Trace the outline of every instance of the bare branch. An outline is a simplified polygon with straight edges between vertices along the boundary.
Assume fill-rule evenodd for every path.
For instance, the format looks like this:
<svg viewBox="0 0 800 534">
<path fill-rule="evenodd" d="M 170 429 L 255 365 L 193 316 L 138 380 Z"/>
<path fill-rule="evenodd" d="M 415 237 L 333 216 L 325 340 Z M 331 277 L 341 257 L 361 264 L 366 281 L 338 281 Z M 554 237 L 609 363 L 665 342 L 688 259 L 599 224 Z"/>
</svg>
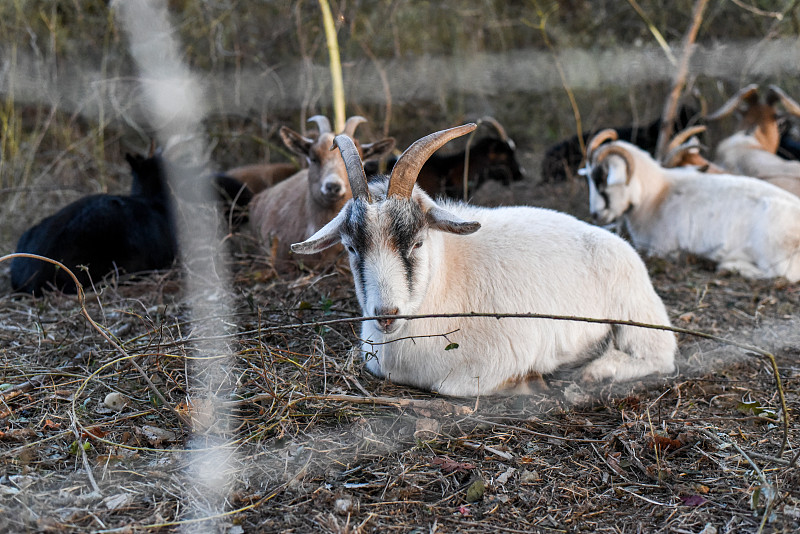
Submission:
<svg viewBox="0 0 800 534">
<path fill-rule="evenodd" d="M 684 38 L 682 46 L 682 53 L 675 76 L 671 92 L 667 99 L 661 117 L 661 125 L 654 158 L 659 161 L 664 155 L 667 144 L 673 133 L 673 127 L 677 111 L 679 98 L 686 83 L 690 58 L 693 52 L 694 45 L 708 0 L 697 0 L 693 12 L 691 25 Z"/>
</svg>

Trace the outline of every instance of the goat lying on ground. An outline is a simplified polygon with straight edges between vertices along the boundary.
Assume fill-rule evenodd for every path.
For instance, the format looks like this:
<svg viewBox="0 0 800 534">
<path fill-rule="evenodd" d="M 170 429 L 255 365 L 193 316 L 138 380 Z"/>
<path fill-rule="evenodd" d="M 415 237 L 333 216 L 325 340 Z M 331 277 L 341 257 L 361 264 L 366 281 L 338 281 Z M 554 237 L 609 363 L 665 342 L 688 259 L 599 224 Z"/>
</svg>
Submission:
<svg viewBox="0 0 800 534">
<path fill-rule="evenodd" d="M 304 136 L 286 127 L 281 127 L 280 134 L 286 146 L 295 153 L 308 159 L 308 168 L 300 171 L 290 178 L 256 195 L 251 203 L 251 220 L 267 247 L 273 251 L 273 262 L 278 270 L 287 270 L 291 243 L 303 240 L 312 235 L 332 219 L 351 196 L 345 168 L 338 151 L 330 151 L 334 136 L 327 118 L 323 116 L 315 116 L 308 120 L 317 123 L 319 135 L 316 140 Z M 376 142 L 357 146 L 365 159 L 378 157 L 392 149 L 395 139 L 387 138 Z M 347 120 L 343 134 L 352 138 L 358 125 L 367 119 L 355 115 Z M 337 256 L 341 249 L 337 249 L 316 258 L 317 262 L 326 263 Z"/>
<path fill-rule="evenodd" d="M 519 164 L 516 158 L 516 145 L 503 128 L 494 118 L 484 117 L 478 123 L 487 125 L 491 132 L 473 141 L 463 150 L 445 155 L 433 154 L 420 171 L 417 184 L 432 197 L 443 196 L 458 198 L 464 198 L 464 168 L 466 160 L 468 168 L 468 192 L 474 192 L 485 182 L 491 180 L 498 181 L 506 185 L 524 178 L 524 170 Z M 379 174 L 381 161 L 364 162 L 365 171 L 368 177 Z M 391 157 L 385 160 L 386 172 L 390 172 L 398 158 Z"/>
<path fill-rule="evenodd" d="M 606 130 L 597 134 L 588 147 L 586 173 L 590 192 L 590 213 L 601 224 L 608 224 L 623 218 L 635 246 L 649 254 L 664 255 L 679 251 L 685 251 L 705 257 L 718 263 L 719 268 L 738 272 L 747 277 L 760 278 L 783 276 L 792 282 L 800 281 L 800 198 L 758 179 L 736 175 L 704 173 L 690 167 L 664 169 L 645 151 L 629 143 L 617 140 L 614 130 Z"/>
<path fill-rule="evenodd" d="M 364 315 L 383 317 L 361 323 L 362 354 L 371 373 L 399 382 L 449 395 L 474 395 L 492 393 L 563 366 L 598 356 L 584 367 L 585 380 L 624 380 L 673 370 L 676 342 L 672 333 L 619 325 L 544 320 L 480 318 L 429 318 L 411 321 L 395 316 L 479 312 L 502 313 L 545 313 L 629 320 L 668 325 L 668 316 L 637 253 L 621 238 L 562 213 L 530 207 L 482 208 L 456 202 L 438 204 L 414 183 L 427 158 L 447 141 L 470 132 L 476 125 L 467 125 L 429 135 L 412 144 L 395 164 L 390 177 L 376 177 L 368 185 L 358 150 L 347 135 L 335 137 L 345 162 L 354 197 L 333 220 L 306 241 L 291 246 L 296 253 L 317 253 L 340 242 L 347 248 L 357 296 Z"/>
<path fill-rule="evenodd" d="M 70 204 L 26 231 L 17 243 L 17 251 L 35 254 L 57 260 L 73 271 L 82 285 L 86 287 L 113 271 L 135 272 L 166 268 L 172 264 L 177 249 L 174 223 L 161 156 L 147 157 L 126 155 L 133 177 L 130 196 L 124 196 L 103 194 L 88 196 Z M 64 271 L 49 263 L 27 258 L 15 258 L 11 265 L 11 282 L 13 290 L 39 295 L 43 290 L 51 287 L 69 292 L 77 290 L 72 280 Z"/>
<path fill-rule="evenodd" d="M 716 153 L 716 162 L 730 173 L 756 177 L 782 188 L 800 197 L 800 161 L 788 161 L 777 155 L 781 137 L 776 106 L 780 101 L 789 113 L 800 117 L 800 104 L 794 101 L 779 88 L 773 85 L 769 86 L 764 104 L 759 101 L 758 86 L 753 84 L 742 89 L 715 112 L 708 116 L 706 120 L 716 120 L 730 115 L 736 111 L 740 117 L 739 124 L 735 133 L 719 143 Z"/>
</svg>

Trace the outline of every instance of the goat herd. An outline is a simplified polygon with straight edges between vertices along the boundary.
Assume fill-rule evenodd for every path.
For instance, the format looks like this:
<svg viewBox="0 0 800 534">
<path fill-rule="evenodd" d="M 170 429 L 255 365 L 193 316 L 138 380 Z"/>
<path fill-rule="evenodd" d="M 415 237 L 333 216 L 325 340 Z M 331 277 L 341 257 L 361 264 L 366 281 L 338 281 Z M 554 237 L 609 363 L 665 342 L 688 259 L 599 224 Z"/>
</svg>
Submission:
<svg viewBox="0 0 800 534">
<path fill-rule="evenodd" d="M 324 266 L 346 252 L 362 314 L 361 353 L 370 372 L 397 382 L 450 395 L 474 395 L 524 387 L 529 380 L 562 366 L 590 359 L 583 369 L 584 381 L 625 380 L 674 371 L 675 337 L 669 331 L 637 327 L 623 322 L 669 325 L 667 312 L 635 247 L 646 254 L 665 255 L 683 250 L 713 260 L 722 268 L 755 278 L 783 276 L 791 282 L 800 281 L 800 162 L 776 155 L 780 147 L 797 159 L 797 144 L 781 132 L 777 105 L 800 117 L 800 106 L 776 86 L 770 86 L 762 103 L 756 84 L 744 88 L 705 120 L 714 120 L 739 112 L 737 131 L 718 144 L 715 164 L 703 158 L 697 136 L 705 127 L 693 126 L 678 133 L 659 162 L 651 156 L 653 134 L 645 129 L 605 129 L 587 137 L 585 158 L 575 138 L 556 145 L 544 156 L 543 173 L 552 175 L 586 161 L 579 173 L 588 177 L 590 214 L 599 224 L 624 223 L 632 244 L 611 232 L 560 212 L 530 207 L 485 208 L 450 199 L 490 178 L 508 183 L 523 178 L 513 142 L 493 118 L 437 132 L 416 141 L 399 157 L 386 157 L 395 146 L 392 137 L 362 145 L 354 134 L 363 117 L 351 117 L 338 135 L 324 116 L 311 117 L 318 134 L 307 137 L 283 126 L 279 133 L 285 145 L 304 160 L 302 170 L 290 164 L 249 165 L 211 177 L 236 225 L 248 221 L 279 271 L 292 272 L 301 254 L 305 265 Z M 127 155 L 133 178 L 130 196 L 93 195 L 74 202 L 22 234 L 16 251 L 55 258 L 74 271 L 82 285 L 92 284 L 111 272 L 134 272 L 166 268 L 173 263 L 178 248 L 171 195 L 182 196 L 165 181 L 174 163 L 163 152 L 146 157 Z M 45 289 L 75 291 L 74 283 L 62 270 L 36 259 L 16 257 L 11 265 L 11 282 L 15 291 L 39 294 Z M 531 320 L 519 316 L 530 312 L 613 320 L 619 323 Z M 446 157 L 435 153 L 445 143 L 470 134 L 466 150 Z M 492 132 L 476 136 L 478 126 Z M 497 314 L 513 315 L 500 322 Z"/>
</svg>

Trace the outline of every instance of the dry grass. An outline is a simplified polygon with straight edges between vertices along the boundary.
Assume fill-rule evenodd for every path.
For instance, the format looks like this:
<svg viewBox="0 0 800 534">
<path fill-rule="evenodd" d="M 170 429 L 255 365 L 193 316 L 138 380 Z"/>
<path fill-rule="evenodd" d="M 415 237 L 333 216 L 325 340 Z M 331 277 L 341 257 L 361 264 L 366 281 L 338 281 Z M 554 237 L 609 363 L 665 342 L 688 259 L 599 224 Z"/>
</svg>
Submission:
<svg viewBox="0 0 800 534">
<path fill-rule="evenodd" d="M 206 499 L 188 474 L 199 453 L 185 450 L 189 439 L 204 435 L 233 458 L 225 486 L 231 493 L 226 516 L 205 521 L 233 531 L 408 532 L 644 531 L 698 532 L 710 523 L 720 531 L 756 531 L 763 520 L 767 531 L 795 531 L 800 519 L 797 467 L 788 467 L 800 435 L 800 423 L 791 419 L 789 451 L 780 458 L 781 414 L 771 369 L 764 359 L 721 344 L 681 336 L 680 372 L 674 377 L 612 387 L 583 388 L 573 382 L 571 370 L 546 379 L 548 389 L 530 396 L 448 400 L 374 378 L 351 353 L 357 325 L 262 333 L 276 326 L 359 315 L 347 274 L 342 268 L 289 280 L 274 277 L 264 259 L 253 255 L 246 236 L 239 236 L 233 260 L 236 333 L 228 339 L 236 361 L 228 371 L 232 394 L 216 404 L 189 396 L 193 337 L 178 270 L 113 283 L 87 299 L 87 310 L 144 369 L 166 399 L 194 422 L 188 428 L 163 408 L 131 364 L 87 325 L 76 298 L 52 293 L 39 300 L 18 296 L 5 296 L 0 333 L 4 382 L 0 452 L 5 473 L 3 526 L 8 530 L 172 530 L 188 520 L 187 503 Z M 776 353 L 791 413 L 798 412 L 800 333 L 797 323 L 798 287 L 777 281 L 758 283 L 716 273 L 692 258 L 650 261 L 651 274 L 676 324 L 760 345 Z M 103 399 L 112 391 L 121 393 L 128 403 L 119 413 L 104 406 Z M 205 428 L 215 413 L 231 413 L 232 421 L 226 429 Z"/>
<path fill-rule="evenodd" d="M 722 343 L 681 335 L 678 374 L 639 383 L 587 388 L 575 383 L 572 369 L 546 378 L 548 388 L 531 395 L 465 399 L 442 398 L 372 377 L 353 354 L 357 323 L 283 330 L 284 325 L 359 316 L 349 276 L 343 267 L 290 279 L 277 278 L 248 234 L 228 239 L 234 283 L 225 296 L 234 304 L 225 341 L 232 355 L 221 399 L 196 395 L 205 368 L 193 349 L 202 327 L 192 316 L 180 269 L 108 282 L 88 297 L 86 310 L 130 357 L 106 342 L 86 320 L 76 297 L 51 293 L 40 299 L 8 294 L 8 263 L 0 264 L 0 515 L 0 531 L 191 531 L 203 529 L 231 532 L 714 532 L 794 532 L 800 529 L 800 482 L 794 460 L 800 438 L 800 287 L 780 281 L 755 282 L 720 273 L 693 257 L 648 261 L 651 274 L 675 324 L 762 347 L 776 355 L 790 414 L 789 449 L 780 457 L 782 413 L 772 369 L 764 358 Z M 586 50 L 631 50 L 645 53 L 652 35 L 626 2 L 510 2 L 477 0 L 443 8 L 439 4 L 340 2 L 339 34 L 351 113 L 365 114 L 364 139 L 393 134 L 401 147 L 428 132 L 485 114 L 495 114 L 515 138 L 530 178 L 507 188 L 488 183 L 473 199 L 479 204 L 534 204 L 586 216 L 586 193 L 582 182 L 537 185 L 538 161 L 548 144 L 574 133 L 575 121 L 562 84 L 537 71 L 530 88 L 514 85 L 514 75 L 468 84 L 463 59 L 519 59 L 520 50 L 542 70 L 549 64 L 545 35 L 565 62 L 568 80 L 587 70 L 568 64 Z M 136 109 L 137 87 L 126 45 L 104 2 L 11 1 L 0 4 L 0 46 L 8 73 L 29 68 L 35 86 L 0 86 L 0 247 L 9 253 L 21 232 L 43 215 L 87 193 L 128 189 L 123 153 L 146 148 L 150 130 Z M 219 167 L 287 156 L 273 134 L 282 123 L 297 128 L 309 114 L 330 113 L 324 40 L 315 4 L 169 1 L 191 68 L 208 75 L 211 112 L 205 124 Z M 598 73 L 598 82 L 571 88 L 585 128 L 648 121 L 662 109 L 667 78 L 609 82 Z M 727 3 L 711 6 L 697 42 L 709 48 L 732 37 L 758 46 L 797 32 L 796 6 L 781 20 Z M 691 82 L 712 102 L 756 72 L 798 97 L 793 73 L 762 73 L 750 58 L 745 66 L 715 77 L 696 76 Z M 193 479 L 203 443 L 229 457 L 220 490 L 227 498 L 221 517 L 215 497 Z M 685 32 L 691 0 L 666 10 L 655 0 L 637 2 L 670 42 Z M 127 404 L 117 412 L 103 403 L 109 393 L 119 393 Z M 188 421 L 187 425 L 162 405 L 152 386 Z M 426 62 L 449 69 L 425 76 Z M 130 359 L 146 372 L 149 386 Z M 370 79 L 378 89 L 361 88 Z"/>
</svg>

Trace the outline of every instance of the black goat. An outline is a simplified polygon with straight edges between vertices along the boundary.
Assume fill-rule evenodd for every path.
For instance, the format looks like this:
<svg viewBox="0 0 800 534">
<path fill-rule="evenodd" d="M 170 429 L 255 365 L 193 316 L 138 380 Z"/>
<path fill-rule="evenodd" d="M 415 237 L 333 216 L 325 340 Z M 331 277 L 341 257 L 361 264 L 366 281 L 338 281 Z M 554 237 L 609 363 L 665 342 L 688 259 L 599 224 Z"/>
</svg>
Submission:
<svg viewBox="0 0 800 534">
<path fill-rule="evenodd" d="M 476 191 L 485 181 L 492 180 L 499 181 L 506 185 L 524 179 L 524 171 L 517 161 L 515 144 L 507 135 L 502 127 L 493 118 L 483 118 L 479 122 L 490 126 L 497 133 L 474 141 L 468 147 L 468 191 Z M 431 196 L 445 196 L 455 198 L 463 198 L 463 176 L 467 147 L 459 152 L 448 154 L 434 153 L 422 167 L 416 183 Z M 399 156 L 392 156 L 388 159 L 364 162 L 365 173 L 369 177 L 382 173 L 390 173 Z"/>
<path fill-rule="evenodd" d="M 549 183 L 563 181 L 570 177 L 575 176 L 584 156 L 576 135 L 559 142 L 548 148 L 542 162 L 542 182 Z M 661 125 L 661 117 L 644 126 L 626 126 L 613 128 L 618 134 L 618 139 L 630 142 L 636 145 L 652 154 L 655 150 Z M 696 111 L 688 107 L 681 107 L 672 132 L 682 131 L 697 115 Z M 600 129 L 583 133 L 583 147 Z"/>
<path fill-rule="evenodd" d="M 791 160 L 800 160 L 800 140 L 797 136 L 798 130 L 798 126 L 787 119 L 779 121 L 780 139 L 777 155 L 784 159 Z"/>
<path fill-rule="evenodd" d="M 147 158 L 128 154 L 126 158 L 131 168 L 133 179 L 129 196 L 101 194 L 88 196 L 70 204 L 26 231 L 17 243 L 17 252 L 32 253 L 57 260 L 73 271 L 82 285 L 86 286 L 114 271 L 136 272 L 166 268 L 172 264 L 177 251 L 176 233 L 162 158 L 158 155 Z M 77 291 L 75 284 L 64 271 L 49 263 L 29 258 L 15 258 L 11 265 L 11 282 L 13 290 L 40 295 L 43 289 L 52 288 L 72 293 Z"/>
</svg>

